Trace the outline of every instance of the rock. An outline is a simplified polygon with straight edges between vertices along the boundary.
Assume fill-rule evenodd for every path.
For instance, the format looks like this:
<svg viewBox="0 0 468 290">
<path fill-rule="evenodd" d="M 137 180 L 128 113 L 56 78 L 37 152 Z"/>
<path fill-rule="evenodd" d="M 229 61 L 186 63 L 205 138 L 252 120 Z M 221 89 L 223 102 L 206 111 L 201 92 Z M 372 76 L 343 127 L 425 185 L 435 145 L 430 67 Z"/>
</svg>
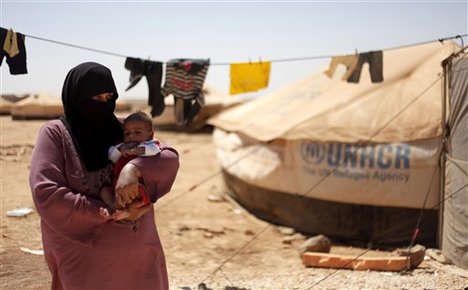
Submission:
<svg viewBox="0 0 468 290">
<path fill-rule="evenodd" d="M 213 238 L 214 235 L 212 233 L 206 232 L 204 233 L 203 234 L 204 237 L 209 239 Z"/>
<path fill-rule="evenodd" d="M 197 288 L 199 290 L 212 290 L 210 287 L 209 289 L 205 283 L 200 283 Z"/>
<path fill-rule="evenodd" d="M 218 194 L 211 194 L 207 196 L 208 201 L 213 202 L 224 202 L 225 200 L 226 199 L 222 196 Z"/>
<path fill-rule="evenodd" d="M 245 230 L 244 233 L 246 235 L 252 236 L 256 234 L 251 230 L 247 229 L 249 230 Z"/>
<path fill-rule="evenodd" d="M 411 269 L 413 269 L 420 265 L 424 259 L 426 251 L 425 247 L 419 244 L 417 244 L 410 249 L 404 248 L 406 249 L 397 249 L 396 252 L 399 256 L 409 256 L 410 260 L 410 265 Z"/>
<path fill-rule="evenodd" d="M 287 244 L 289 245 L 293 243 L 296 239 L 296 237 L 294 236 L 288 236 L 284 238 L 283 237 L 282 242 L 283 244 Z"/>
<path fill-rule="evenodd" d="M 452 262 L 443 255 L 441 250 L 437 249 L 427 249 L 426 254 L 428 256 L 434 260 L 435 260 L 443 264 L 451 264 Z"/>
<path fill-rule="evenodd" d="M 289 236 L 294 234 L 295 232 L 295 230 L 293 228 L 287 227 L 278 226 L 277 229 L 282 235 L 287 235 Z"/>
<path fill-rule="evenodd" d="M 303 253 L 308 252 L 318 252 L 329 253 L 331 248 L 331 242 L 326 236 L 322 235 L 319 235 L 312 237 L 303 242 L 299 247 L 299 250 L 301 257 Z"/>
</svg>

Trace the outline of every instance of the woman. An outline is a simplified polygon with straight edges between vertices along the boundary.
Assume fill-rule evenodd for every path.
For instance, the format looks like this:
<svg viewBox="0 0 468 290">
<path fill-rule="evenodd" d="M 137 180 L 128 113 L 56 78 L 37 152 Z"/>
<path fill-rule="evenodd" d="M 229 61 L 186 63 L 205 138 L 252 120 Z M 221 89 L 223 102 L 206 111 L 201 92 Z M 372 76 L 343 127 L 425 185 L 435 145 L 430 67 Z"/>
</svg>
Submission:
<svg viewBox="0 0 468 290">
<path fill-rule="evenodd" d="M 100 64 L 89 62 L 81 64 L 70 70 L 65 80 L 62 92 L 62 100 L 65 114 L 61 119 L 47 122 L 40 130 L 32 156 L 30 171 L 30 184 L 36 209 L 41 218 L 41 229 L 45 259 L 52 275 L 52 289 L 168 289 L 168 280 L 164 255 L 155 224 L 153 207 L 151 203 L 142 207 L 132 201 L 138 194 L 138 178 L 143 179 L 152 203 L 169 192 L 175 179 L 179 166 L 178 153 L 173 149 L 164 145 L 161 153 L 156 156 L 132 159 L 123 169 L 116 186 L 116 194 L 121 203 L 127 205 L 128 214 L 124 220 L 119 221 L 107 220 L 99 214 L 99 208 L 105 206 L 104 202 L 99 198 L 100 188 L 110 184 L 111 163 L 107 158 L 107 151 L 110 146 L 122 142 L 122 129 L 120 123 L 113 113 L 118 95 L 110 70 Z"/>
</svg>

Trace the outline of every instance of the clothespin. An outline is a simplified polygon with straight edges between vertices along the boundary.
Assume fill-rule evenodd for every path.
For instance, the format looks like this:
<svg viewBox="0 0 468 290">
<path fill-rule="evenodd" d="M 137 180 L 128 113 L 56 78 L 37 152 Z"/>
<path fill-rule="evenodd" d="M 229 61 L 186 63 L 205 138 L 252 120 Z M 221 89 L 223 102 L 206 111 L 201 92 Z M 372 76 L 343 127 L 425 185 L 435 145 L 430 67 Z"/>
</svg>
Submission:
<svg viewBox="0 0 468 290">
<path fill-rule="evenodd" d="M 458 35 L 455 37 L 456 39 L 459 38 L 461 42 L 461 47 L 464 47 L 464 41 L 462 36 L 461 35 Z"/>
</svg>

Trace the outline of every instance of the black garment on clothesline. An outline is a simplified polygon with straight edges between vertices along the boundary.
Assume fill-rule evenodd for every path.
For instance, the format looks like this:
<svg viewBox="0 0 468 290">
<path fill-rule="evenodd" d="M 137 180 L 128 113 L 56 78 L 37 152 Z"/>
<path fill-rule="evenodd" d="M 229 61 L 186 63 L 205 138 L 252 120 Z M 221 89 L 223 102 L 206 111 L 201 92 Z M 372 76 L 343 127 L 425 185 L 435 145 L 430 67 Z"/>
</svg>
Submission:
<svg viewBox="0 0 468 290">
<path fill-rule="evenodd" d="M 369 63 L 369 71 L 372 83 L 379 82 L 383 81 L 383 51 L 372 51 L 365 53 L 359 53 L 359 61 L 355 69 L 351 75 L 347 80 L 347 82 L 354 83 L 358 83 L 360 78 L 361 73 L 364 63 Z"/>
<path fill-rule="evenodd" d="M 20 33 L 16 33 L 18 47 L 19 53 L 11 58 L 8 53 L 5 52 L 3 48 L 7 35 L 8 30 L 0 27 L 0 66 L 2 65 L 3 59 L 6 56 L 6 61 L 9 67 L 10 74 L 14 75 L 23 74 L 27 74 L 26 55 L 25 41 L 25 36 Z"/>
<path fill-rule="evenodd" d="M 126 90 L 127 91 L 137 84 L 141 79 L 144 75 L 146 77 L 149 91 L 148 98 L 148 105 L 152 107 L 151 114 L 152 117 L 159 116 L 164 112 L 165 106 L 164 96 L 161 92 L 161 86 L 163 70 L 163 63 L 154 61 L 144 60 L 136 58 L 127 57 L 125 63 L 125 68 L 130 70 L 130 83 Z"/>
</svg>

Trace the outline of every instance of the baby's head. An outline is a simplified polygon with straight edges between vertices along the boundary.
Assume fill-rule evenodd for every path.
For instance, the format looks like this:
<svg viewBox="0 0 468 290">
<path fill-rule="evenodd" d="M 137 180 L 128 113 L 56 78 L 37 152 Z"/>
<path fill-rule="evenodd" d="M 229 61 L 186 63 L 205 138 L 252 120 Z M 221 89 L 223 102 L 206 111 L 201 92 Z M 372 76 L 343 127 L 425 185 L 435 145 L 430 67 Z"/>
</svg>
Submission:
<svg viewBox="0 0 468 290">
<path fill-rule="evenodd" d="M 132 142 L 136 142 L 140 143 L 146 141 L 152 140 L 154 134 L 152 120 L 146 113 L 140 111 L 131 114 L 124 120 L 123 125 L 123 132 L 124 136 L 123 139 L 124 143 Z"/>
</svg>

